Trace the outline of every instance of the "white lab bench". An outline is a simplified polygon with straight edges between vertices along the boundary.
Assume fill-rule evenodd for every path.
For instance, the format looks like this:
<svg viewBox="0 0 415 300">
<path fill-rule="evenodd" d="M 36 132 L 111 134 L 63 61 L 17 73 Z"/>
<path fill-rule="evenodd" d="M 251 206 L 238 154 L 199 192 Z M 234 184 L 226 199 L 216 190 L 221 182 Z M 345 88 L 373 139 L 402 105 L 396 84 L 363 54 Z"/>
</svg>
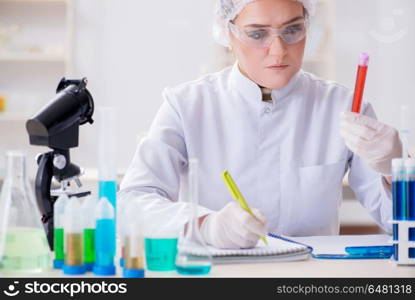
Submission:
<svg viewBox="0 0 415 300">
<path fill-rule="evenodd" d="M 368 259 L 348 260 L 318 259 L 310 258 L 309 260 L 292 262 L 261 263 L 237 265 L 225 265 L 215 266 L 211 276 L 216 277 L 269 277 L 282 278 L 286 277 L 327 278 L 337 277 L 348 278 L 379 278 L 392 277 L 415 278 L 415 266 L 397 266 L 393 260 L 389 259 Z M 384 235 L 368 235 L 348 236 L 333 236 L 293 237 L 294 240 L 313 246 L 317 253 L 344 253 L 343 249 L 347 246 L 360 246 L 379 245 L 387 243 L 391 237 Z"/>
<path fill-rule="evenodd" d="M 214 265 L 210 274 L 204 277 L 225 278 L 235 277 L 242 278 L 250 278 L 254 277 L 271 278 L 330 278 L 334 277 L 351 278 L 381 278 L 390 277 L 415 278 L 415 266 L 397 266 L 395 262 L 389 259 L 369 259 L 347 260 L 326 260 L 310 258 L 308 260 L 287 262 L 250 263 L 238 264 L 224 264 Z M 317 253 L 342 253 L 345 246 L 358 246 L 381 245 L 387 243 L 391 237 L 384 235 L 361 235 L 357 236 L 330 236 L 296 237 L 292 239 L 312 246 Z M 68 278 L 59 270 L 52 270 L 49 272 L 35 275 L 23 274 L 17 277 L 39 277 Z M 161 278 L 178 277 L 186 277 L 180 275 L 175 272 L 146 272 L 146 277 L 157 277 Z M 81 276 L 77 276 L 74 278 L 95 278 L 91 272 Z M 117 277 L 120 277 L 121 269 L 117 266 Z"/>
</svg>

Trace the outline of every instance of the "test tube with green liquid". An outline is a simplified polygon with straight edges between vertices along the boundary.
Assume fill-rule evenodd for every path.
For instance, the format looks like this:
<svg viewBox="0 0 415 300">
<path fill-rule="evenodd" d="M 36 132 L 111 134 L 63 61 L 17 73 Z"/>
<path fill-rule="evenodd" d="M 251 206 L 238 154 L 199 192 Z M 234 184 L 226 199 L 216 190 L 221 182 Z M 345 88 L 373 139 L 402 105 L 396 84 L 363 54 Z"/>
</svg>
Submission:
<svg viewBox="0 0 415 300">
<path fill-rule="evenodd" d="M 84 252 L 83 250 L 84 263 L 87 271 L 92 271 L 95 260 L 95 230 L 96 222 L 95 213 L 95 209 L 97 202 L 95 198 L 91 196 L 85 198 L 82 207 L 82 214 L 84 219 L 83 240 L 83 244 Z"/>
<path fill-rule="evenodd" d="M 53 263 L 53 267 L 56 269 L 62 269 L 64 262 L 64 218 L 65 208 L 69 200 L 68 196 L 65 194 L 61 194 L 58 198 L 54 204 L 54 251 L 55 257 Z"/>
</svg>

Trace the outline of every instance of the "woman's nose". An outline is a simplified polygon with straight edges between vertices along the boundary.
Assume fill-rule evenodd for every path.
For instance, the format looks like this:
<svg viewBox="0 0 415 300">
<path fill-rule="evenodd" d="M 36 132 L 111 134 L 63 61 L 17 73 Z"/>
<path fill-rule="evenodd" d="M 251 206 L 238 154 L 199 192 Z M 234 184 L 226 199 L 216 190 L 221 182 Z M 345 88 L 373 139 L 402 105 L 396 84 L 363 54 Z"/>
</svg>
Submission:
<svg viewBox="0 0 415 300">
<path fill-rule="evenodd" d="M 278 36 L 274 38 L 269 48 L 269 55 L 281 57 L 281 58 L 285 56 L 287 54 L 287 50 L 285 42 Z"/>
</svg>

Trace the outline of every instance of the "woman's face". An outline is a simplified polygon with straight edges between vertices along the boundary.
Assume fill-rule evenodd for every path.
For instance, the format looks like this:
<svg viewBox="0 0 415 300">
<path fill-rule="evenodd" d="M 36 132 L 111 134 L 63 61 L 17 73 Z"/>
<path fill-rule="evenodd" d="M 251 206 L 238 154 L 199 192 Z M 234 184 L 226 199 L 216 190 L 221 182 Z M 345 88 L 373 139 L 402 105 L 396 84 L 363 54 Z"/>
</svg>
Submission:
<svg viewBox="0 0 415 300">
<path fill-rule="evenodd" d="M 306 40 L 305 38 L 299 42 L 292 44 L 288 44 L 279 37 L 275 37 L 269 47 L 265 48 L 254 47 L 237 38 L 232 32 L 230 35 L 231 45 L 238 61 L 241 72 L 259 85 L 271 89 L 279 89 L 285 86 L 300 69 L 302 65 Z M 281 29 L 291 24 L 295 24 L 304 20 L 304 10 L 301 3 L 293 0 L 256 0 L 247 5 L 233 22 L 241 31 L 253 28 L 269 27 Z"/>
</svg>

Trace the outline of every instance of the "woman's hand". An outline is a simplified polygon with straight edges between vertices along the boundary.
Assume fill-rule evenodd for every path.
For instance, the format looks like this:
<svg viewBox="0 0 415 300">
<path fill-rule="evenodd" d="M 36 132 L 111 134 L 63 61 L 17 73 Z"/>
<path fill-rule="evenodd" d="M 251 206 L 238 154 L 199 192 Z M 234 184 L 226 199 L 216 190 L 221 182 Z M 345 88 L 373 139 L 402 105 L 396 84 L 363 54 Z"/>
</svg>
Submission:
<svg viewBox="0 0 415 300">
<path fill-rule="evenodd" d="M 231 202 L 222 209 L 220 211 L 212 213 L 206 216 L 200 228 L 202 235 L 207 243 L 218 248 L 232 249 L 247 248 L 253 247 L 257 244 L 259 237 L 267 234 L 266 221 L 262 214 L 256 209 L 251 209 L 257 218 L 252 217 L 249 213 L 244 210 L 235 202 Z"/>
<path fill-rule="evenodd" d="M 358 155 L 363 159 L 376 171 L 386 176 L 391 176 L 391 162 L 393 158 L 397 158 L 402 156 L 402 145 L 397 130 L 370 117 L 350 112 L 343 112 L 341 115 L 340 131 L 345 141 L 347 147 L 353 152 Z"/>
</svg>

